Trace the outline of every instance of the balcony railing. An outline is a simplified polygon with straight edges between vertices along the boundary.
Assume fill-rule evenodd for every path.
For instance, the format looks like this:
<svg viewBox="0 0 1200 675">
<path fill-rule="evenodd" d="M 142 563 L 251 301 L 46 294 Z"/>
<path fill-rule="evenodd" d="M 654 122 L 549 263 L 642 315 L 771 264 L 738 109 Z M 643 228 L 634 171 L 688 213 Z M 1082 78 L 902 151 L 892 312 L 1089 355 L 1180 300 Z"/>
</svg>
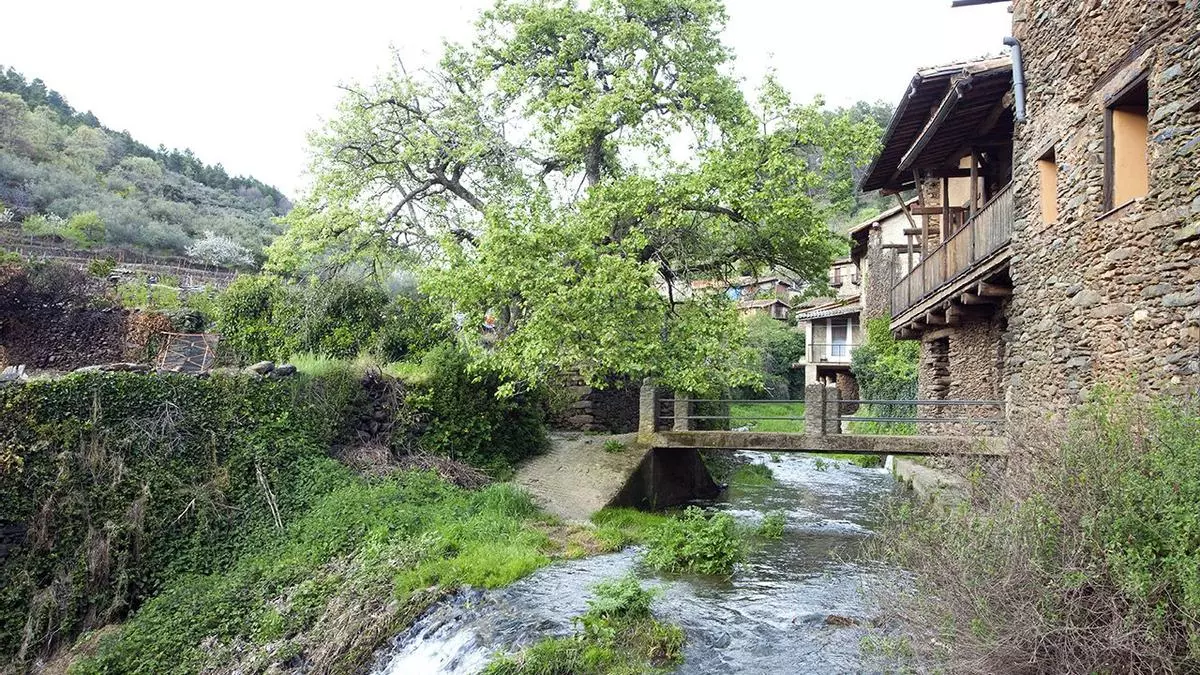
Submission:
<svg viewBox="0 0 1200 675">
<path fill-rule="evenodd" d="M 856 342 L 839 342 L 837 343 L 811 343 L 806 346 L 806 362 L 812 364 L 833 363 L 831 364 L 850 363 L 853 350 L 860 344 Z"/>
<path fill-rule="evenodd" d="M 1014 209 L 1011 183 L 998 193 L 972 218 L 935 249 L 931 251 L 904 277 L 893 287 L 891 297 L 891 315 L 895 318 L 969 271 L 1007 245 L 1011 239 Z"/>
</svg>

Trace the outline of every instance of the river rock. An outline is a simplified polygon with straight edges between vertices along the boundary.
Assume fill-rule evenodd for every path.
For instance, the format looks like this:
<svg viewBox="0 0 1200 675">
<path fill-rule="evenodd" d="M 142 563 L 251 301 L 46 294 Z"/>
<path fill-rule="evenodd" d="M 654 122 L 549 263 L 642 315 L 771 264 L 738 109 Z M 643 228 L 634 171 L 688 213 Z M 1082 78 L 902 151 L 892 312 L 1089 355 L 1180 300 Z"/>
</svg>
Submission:
<svg viewBox="0 0 1200 675">
<path fill-rule="evenodd" d="M 285 377 L 295 374 L 297 370 L 295 365 L 291 364 L 283 364 L 274 368 L 273 372 L 278 376 Z"/>
<path fill-rule="evenodd" d="M 275 364 L 271 361 L 262 361 L 249 366 L 246 370 L 251 373 L 264 376 L 271 372 L 275 369 Z"/>
</svg>

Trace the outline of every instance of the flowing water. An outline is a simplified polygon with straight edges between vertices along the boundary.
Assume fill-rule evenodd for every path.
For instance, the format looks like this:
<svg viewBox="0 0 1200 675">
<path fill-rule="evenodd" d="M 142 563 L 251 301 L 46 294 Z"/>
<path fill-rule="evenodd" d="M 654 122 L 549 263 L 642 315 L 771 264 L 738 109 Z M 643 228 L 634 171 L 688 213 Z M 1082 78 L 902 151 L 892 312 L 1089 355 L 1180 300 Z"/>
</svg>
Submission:
<svg viewBox="0 0 1200 675">
<path fill-rule="evenodd" d="M 571 618 L 584 613 L 591 585 L 633 571 L 647 583 L 662 586 L 663 594 L 656 600 L 655 612 L 661 619 L 682 625 L 688 640 L 680 673 L 836 673 L 869 671 L 860 658 L 859 643 L 875 613 L 863 592 L 872 584 L 895 583 L 896 574 L 858 558 L 862 543 L 872 530 L 877 506 L 895 487 L 890 474 L 882 469 L 866 469 L 803 455 L 784 455 L 773 461 L 765 453 L 742 453 L 772 468 L 777 481 L 769 486 L 732 488 L 711 505 L 752 526 L 768 512 L 782 511 L 788 519 L 783 539 L 759 542 L 731 580 L 659 575 L 639 564 L 638 550 L 554 564 L 508 587 L 492 591 L 465 591 L 435 607 L 378 654 L 372 672 L 387 675 L 477 674 L 498 651 L 514 650 L 545 637 L 572 633 Z"/>
</svg>

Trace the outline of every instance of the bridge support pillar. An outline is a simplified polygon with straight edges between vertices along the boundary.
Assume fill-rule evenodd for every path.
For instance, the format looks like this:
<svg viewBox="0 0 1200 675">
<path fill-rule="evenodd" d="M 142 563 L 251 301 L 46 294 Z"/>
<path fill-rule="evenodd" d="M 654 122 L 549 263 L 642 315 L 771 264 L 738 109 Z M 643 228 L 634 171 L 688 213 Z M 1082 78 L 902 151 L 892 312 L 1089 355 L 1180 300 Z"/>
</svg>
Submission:
<svg viewBox="0 0 1200 675">
<path fill-rule="evenodd" d="M 836 387 L 817 383 L 806 385 L 805 390 L 805 433 L 814 436 L 820 436 L 841 433 L 841 425 L 838 419 L 840 415 L 840 393 Z"/>
<path fill-rule="evenodd" d="M 841 415 L 840 392 L 835 386 L 826 386 L 824 396 L 824 434 L 841 434 L 841 423 L 838 419 Z"/>
<path fill-rule="evenodd" d="M 658 390 L 651 378 L 645 378 L 640 389 L 638 439 L 640 443 L 648 445 L 653 441 L 654 435 L 658 430 L 658 413 L 659 401 Z"/>
<path fill-rule="evenodd" d="M 824 415 L 825 403 L 824 399 L 825 385 L 818 383 L 805 385 L 805 433 L 814 436 L 824 435 Z"/>
<path fill-rule="evenodd" d="M 681 392 L 675 392 L 675 397 L 673 407 L 673 418 L 672 431 L 690 431 L 693 427 L 693 420 L 690 419 L 693 409 L 693 405 L 687 393 Z"/>
</svg>

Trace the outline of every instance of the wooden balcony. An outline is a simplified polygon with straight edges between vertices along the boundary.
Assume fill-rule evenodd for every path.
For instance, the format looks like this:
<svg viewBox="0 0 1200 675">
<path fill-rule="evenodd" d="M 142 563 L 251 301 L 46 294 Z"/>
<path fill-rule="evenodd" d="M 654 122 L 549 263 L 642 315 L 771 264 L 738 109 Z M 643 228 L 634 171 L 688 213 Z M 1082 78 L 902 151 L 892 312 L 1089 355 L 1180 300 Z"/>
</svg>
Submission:
<svg viewBox="0 0 1200 675">
<path fill-rule="evenodd" d="M 891 296 L 892 330 L 906 326 L 947 298 L 957 298 L 960 286 L 964 291 L 969 284 L 985 281 L 984 277 L 1007 265 L 1014 214 L 1012 187 L 1010 182 L 939 246 L 931 251 L 904 277 L 892 288 Z"/>
</svg>

